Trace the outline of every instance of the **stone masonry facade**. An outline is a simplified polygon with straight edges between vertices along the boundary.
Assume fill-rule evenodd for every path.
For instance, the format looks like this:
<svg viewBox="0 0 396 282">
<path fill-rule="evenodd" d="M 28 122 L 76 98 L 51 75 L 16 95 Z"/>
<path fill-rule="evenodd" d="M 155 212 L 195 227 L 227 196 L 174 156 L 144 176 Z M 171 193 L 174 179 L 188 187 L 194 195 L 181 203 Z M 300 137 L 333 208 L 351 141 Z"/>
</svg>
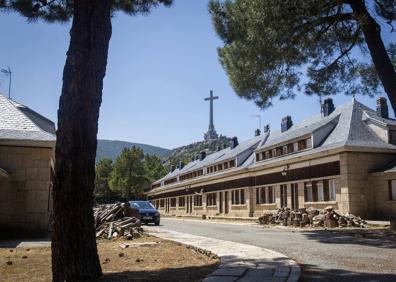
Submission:
<svg viewBox="0 0 396 282">
<path fill-rule="evenodd" d="M 49 229 L 49 225 L 51 193 L 51 179 L 53 164 L 53 148 L 47 148 L 8 146 L 0 146 L 0 167 L 7 171 L 11 175 L 7 178 L 0 178 L 0 229 L 4 236 L 41 236 L 46 234 Z"/>
</svg>

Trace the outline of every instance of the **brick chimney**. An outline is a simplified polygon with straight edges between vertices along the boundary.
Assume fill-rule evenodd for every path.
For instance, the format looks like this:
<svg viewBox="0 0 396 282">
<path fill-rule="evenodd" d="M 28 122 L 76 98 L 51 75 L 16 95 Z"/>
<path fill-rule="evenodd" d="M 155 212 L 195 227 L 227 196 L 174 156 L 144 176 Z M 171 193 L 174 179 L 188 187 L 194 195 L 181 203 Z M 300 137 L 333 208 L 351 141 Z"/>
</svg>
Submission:
<svg viewBox="0 0 396 282">
<path fill-rule="evenodd" d="M 270 125 L 268 124 L 264 126 L 264 133 L 268 133 L 270 130 Z"/>
<path fill-rule="evenodd" d="M 389 119 L 389 114 L 388 110 L 387 99 L 384 97 L 378 97 L 376 103 L 376 111 L 378 116 L 382 118 Z"/>
<path fill-rule="evenodd" d="M 233 137 L 230 143 L 230 145 L 231 149 L 234 149 L 237 145 L 238 147 L 239 142 L 238 144 L 238 139 L 237 137 Z"/>
<path fill-rule="evenodd" d="M 180 161 L 178 167 L 180 170 L 183 169 L 184 165 L 184 162 L 182 161 Z"/>
<path fill-rule="evenodd" d="M 291 128 L 293 124 L 292 120 L 290 115 L 286 116 L 282 118 L 281 127 L 281 132 L 284 132 Z"/>
<path fill-rule="evenodd" d="M 324 117 L 326 117 L 330 115 L 335 109 L 334 105 L 333 100 L 332 98 L 327 98 L 324 100 L 323 107 L 323 113 Z"/>
<path fill-rule="evenodd" d="M 201 160 L 205 159 L 206 155 L 206 151 L 201 151 L 200 154 L 200 160 L 203 161 Z"/>
<path fill-rule="evenodd" d="M 173 165 L 171 167 L 170 173 L 171 172 L 175 171 L 176 167 L 177 166 Z"/>
<path fill-rule="evenodd" d="M 256 129 L 255 132 L 255 136 L 260 136 L 261 132 L 260 129 Z"/>
</svg>

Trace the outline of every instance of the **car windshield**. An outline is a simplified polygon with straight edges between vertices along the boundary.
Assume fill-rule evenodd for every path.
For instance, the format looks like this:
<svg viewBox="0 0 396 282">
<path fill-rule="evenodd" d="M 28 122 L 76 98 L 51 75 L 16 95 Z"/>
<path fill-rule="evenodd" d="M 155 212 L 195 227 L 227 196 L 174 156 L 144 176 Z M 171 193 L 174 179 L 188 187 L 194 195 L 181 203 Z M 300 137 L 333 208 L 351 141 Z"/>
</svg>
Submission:
<svg viewBox="0 0 396 282">
<path fill-rule="evenodd" d="M 150 202 L 146 201 L 142 202 L 134 202 L 130 203 L 133 204 L 131 205 L 139 209 L 155 209 L 155 208 Z"/>
</svg>

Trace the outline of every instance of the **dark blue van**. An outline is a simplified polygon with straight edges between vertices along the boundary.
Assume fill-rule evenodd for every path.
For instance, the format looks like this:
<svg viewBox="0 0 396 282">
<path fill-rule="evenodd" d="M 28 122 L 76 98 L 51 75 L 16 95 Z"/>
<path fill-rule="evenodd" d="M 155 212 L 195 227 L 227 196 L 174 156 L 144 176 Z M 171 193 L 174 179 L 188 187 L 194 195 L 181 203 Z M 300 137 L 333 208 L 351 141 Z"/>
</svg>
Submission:
<svg viewBox="0 0 396 282">
<path fill-rule="evenodd" d="M 129 202 L 131 206 L 132 207 L 138 209 L 141 217 L 141 222 L 146 224 L 151 223 L 153 223 L 158 226 L 160 223 L 160 214 L 154 206 L 148 201 L 131 201 Z"/>
</svg>

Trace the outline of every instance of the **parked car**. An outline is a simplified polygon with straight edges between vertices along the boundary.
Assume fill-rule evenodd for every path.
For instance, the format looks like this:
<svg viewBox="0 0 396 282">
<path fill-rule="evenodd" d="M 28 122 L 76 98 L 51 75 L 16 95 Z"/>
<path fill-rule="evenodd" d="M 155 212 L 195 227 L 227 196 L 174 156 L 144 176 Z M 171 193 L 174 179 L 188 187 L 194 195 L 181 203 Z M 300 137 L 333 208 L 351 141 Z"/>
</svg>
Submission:
<svg viewBox="0 0 396 282">
<path fill-rule="evenodd" d="M 131 201 L 129 202 L 131 206 L 132 207 L 138 209 L 141 217 L 141 222 L 146 224 L 151 223 L 153 223 L 158 226 L 160 223 L 160 214 L 156 208 L 148 201 Z"/>
</svg>

